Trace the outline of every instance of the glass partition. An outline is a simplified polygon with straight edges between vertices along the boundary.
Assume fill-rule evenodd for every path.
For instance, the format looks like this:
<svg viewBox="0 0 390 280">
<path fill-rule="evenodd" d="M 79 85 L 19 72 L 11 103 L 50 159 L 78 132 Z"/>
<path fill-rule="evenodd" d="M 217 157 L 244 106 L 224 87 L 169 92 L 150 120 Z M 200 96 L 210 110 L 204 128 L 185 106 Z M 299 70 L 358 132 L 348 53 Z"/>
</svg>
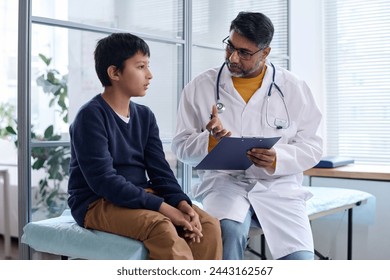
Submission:
<svg viewBox="0 0 390 280">
<path fill-rule="evenodd" d="M 183 38 L 183 1 L 179 0 L 154 0 L 150 1 L 138 0 L 85 0 L 81 1 L 77 0 L 70 0 L 66 1 L 60 0 L 33 0 L 32 11 L 32 16 L 50 18 L 58 20 L 68 21 L 96 26 L 98 27 L 118 29 L 170 38 Z"/>
</svg>

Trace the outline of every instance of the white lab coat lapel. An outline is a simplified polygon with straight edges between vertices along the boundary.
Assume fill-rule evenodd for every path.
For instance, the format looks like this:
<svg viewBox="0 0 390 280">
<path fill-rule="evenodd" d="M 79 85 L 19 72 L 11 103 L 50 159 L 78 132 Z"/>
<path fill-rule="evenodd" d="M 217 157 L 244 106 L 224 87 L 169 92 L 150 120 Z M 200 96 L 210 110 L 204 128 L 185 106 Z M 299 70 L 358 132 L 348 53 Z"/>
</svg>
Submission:
<svg viewBox="0 0 390 280">
<path fill-rule="evenodd" d="M 225 128 L 232 131 L 233 136 L 240 137 L 250 136 L 258 137 L 263 135 L 262 122 L 263 120 L 262 115 L 267 93 L 267 91 L 272 80 L 272 71 L 270 71 L 268 66 L 263 81 L 261 88 L 257 90 L 251 98 L 248 103 L 244 101 L 238 92 L 234 87 L 231 76 L 226 65 L 221 73 L 220 84 L 220 100 L 225 106 L 225 113 L 218 114 Z"/>
<path fill-rule="evenodd" d="M 262 86 L 255 92 L 246 105 L 242 115 L 243 122 L 243 126 L 241 136 L 246 137 L 263 137 L 264 131 L 263 116 L 265 108 L 267 92 L 272 79 L 272 74 L 268 66 L 263 79 Z"/>
</svg>

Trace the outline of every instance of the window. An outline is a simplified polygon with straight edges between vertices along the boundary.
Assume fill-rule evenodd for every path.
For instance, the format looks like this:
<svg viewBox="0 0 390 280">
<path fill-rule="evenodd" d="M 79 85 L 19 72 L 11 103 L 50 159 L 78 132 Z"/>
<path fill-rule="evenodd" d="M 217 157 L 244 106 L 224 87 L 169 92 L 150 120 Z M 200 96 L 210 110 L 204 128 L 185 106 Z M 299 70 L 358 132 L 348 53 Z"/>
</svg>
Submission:
<svg viewBox="0 0 390 280">
<path fill-rule="evenodd" d="M 158 36 L 162 38 L 183 38 L 183 0 L 150 0 L 146 1 L 142 0 L 101 0 L 97 1 L 93 0 L 85 0 L 81 1 L 77 0 L 58 1 L 48 0 L 33 0 L 32 13 L 36 17 L 52 18 L 57 20 L 68 21 L 95 26 L 99 28 L 112 28 L 124 30 L 129 30 L 135 34 L 144 33 Z"/>
<path fill-rule="evenodd" d="M 6 127 L 15 123 L 14 121 L 17 116 L 17 60 L 18 24 L 17 20 L 18 2 L 10 0 L 4 0 L 0 2 L 0 32 L 3 43 L 0 46 L 0 133 L 0 169 L 9 169 L 11 184 L 16 186 L 17 182 L 17 150 L 14 142 L 14 138 L 9 136 L 6 130 Z M 2 232 L 2 221 L 0 217 L 0 235 Z M 0 200 L 2 205 L 2 195 L 0 195 Z M 0 211 L 3 211 L 1 205 L 0 207 Z M 2 182 L 0 182 L 0 186 L 2 186 Z"/>
<path fill-rule="evenodd" d="M 114 32 L 130 32 L 142 37 L 149 45 L 151 52 L 151 60 L 150 67 L 154 77 L 147 94 L 143 99 L 136 98 L 132 101 L 149 106 L 156 115 L 167 158 L 174 172 L 180 177 L 178 162 L 170 150 L 170 144 L 174 131 L 178 96 L 183 86 L 184 35 L 183 10 L 184 1 L 180 0 L 145 1 L 103 0 L 99 2 L 88 0 L 82 2 L 71 0 L 65 1 L 31 0 L 31 80 L 29 104 L 31 108 L 30 117 L 31 143 L 31 167 L 29 171 L 31 175 L 31 212 L 32 221 L 59 215 L 66 205 L 68 173 L 70 155 L 69 138 L 69 126 L 81 106 L 103 90 L 95 72 L 93 53 L 98 40 Z M 27 164 L 22 164 L 23 168 L 30 165 L 25 157 Z M 89 9 L 93 4 L 94 10 Z"/>
<path fill-rule="evenodd" d="M 324 2 L 325 75 L 327 128 L 328 142 L 327 147 L 328 155 L 336 155 L 354 158 L 356 163 L 367 164 L 390 164 L 390 39 L 389 35 L 390 25 L 390 2 L 383 0 L 368 1 L 362 0 L 330 0 Z"/>
<path fill-rule="evenodd" d="M 192 60 L 192 78 L 208 68 L 220 66 L 224 60 L 225 52 L 223 48 L 222 41 L 229 33 L 230 23 L 237 15 L 241 11 L 261 12 L 268 16 L 274 24 L 275 31 L 271 46 L 272 50 L 270 54 L 269 58 L 273 63 L 285 68 L 289 69 L 288 36 L 288 0 L 277 0 L 271 1 L 263 0 L 253 1 L 249 0 L 229 1 L 228 6 L 225 0 L 198 0 L 192 2 L 192 35 L 193 39 Z"/>
</svg>

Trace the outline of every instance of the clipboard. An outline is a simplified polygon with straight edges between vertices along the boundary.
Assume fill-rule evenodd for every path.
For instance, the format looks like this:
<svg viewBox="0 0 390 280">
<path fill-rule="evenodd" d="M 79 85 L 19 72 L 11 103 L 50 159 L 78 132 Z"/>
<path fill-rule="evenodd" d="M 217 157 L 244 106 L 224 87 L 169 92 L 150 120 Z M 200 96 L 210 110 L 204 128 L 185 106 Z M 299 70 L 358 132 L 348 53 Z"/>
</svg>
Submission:
<svg viewBox="0 0 390 280">
<path fill-rule="evenodd" d="M 247 157 L 246 152 L 253 148 L 261 148 L 270 149 L 281 137 L 262 138 L 252 137 L 224 137 L 197 166 L 194 167 L 194 169 L 209 170 L 245 170 L 249 168 L 253 164 Z"/>
</svg>

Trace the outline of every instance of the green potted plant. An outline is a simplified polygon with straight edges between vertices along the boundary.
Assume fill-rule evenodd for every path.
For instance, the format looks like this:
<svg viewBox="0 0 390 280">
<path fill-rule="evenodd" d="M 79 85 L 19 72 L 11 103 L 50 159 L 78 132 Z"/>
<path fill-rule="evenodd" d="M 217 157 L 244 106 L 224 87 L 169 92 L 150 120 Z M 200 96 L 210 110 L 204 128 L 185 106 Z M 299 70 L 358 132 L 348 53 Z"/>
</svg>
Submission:
<svg viewBox="0 0 390 280">
<path fill-rule="evenodd" d="M 1 103 L 0 106 L 0 138 L 5 138 L 9 136 L 10 134 L 8 130 L 7 131 L 7 127 L 11 127 L 14 122 L 14 120 L 13 115 L 14 117 L 15 108 L 13 105 L 6 103 Z"/>
<path fill-rule="evenodd" d="M 59 146 L 57 147 L 33 147 L 31 150 L 32 160 L 32 169 L 37 170 L 44 169 L 44 177 L 39 180 L 38 187 L 35 198 L 36 204 L 32 207 L 35 209 L 43 208 L 48 211 L 48 217 L 60 215 L 66 206 L 67 194 L 61 189 L 61 185 L 68 177 L 68 172 L 70 157 L 70 146 Z M 39 53 L 39 56 L 46 66 L 45 73 L 41 74 L 36 80 L 37 84 L 44 92 L 50 96 L 49 107 L 57 106 L 60 115 L 64 123 L 68 123 L 68 98 L 67 75 L 62 75 L 58 70 L 50 68 L 51 59 Z M 61 135 L 54 133 L 54 125 L 49 125 L 45 130 L 43 135 L 38 135 L 31 128 L 31 139 L 35 141 L 57 141 L 61 139 Z M 17 132 L 12 125 L 9 125 L 3 131 L 5 134 L 17 136 Z M 17 146 L 17 139 L 15 142 Z"/>
</svg>

